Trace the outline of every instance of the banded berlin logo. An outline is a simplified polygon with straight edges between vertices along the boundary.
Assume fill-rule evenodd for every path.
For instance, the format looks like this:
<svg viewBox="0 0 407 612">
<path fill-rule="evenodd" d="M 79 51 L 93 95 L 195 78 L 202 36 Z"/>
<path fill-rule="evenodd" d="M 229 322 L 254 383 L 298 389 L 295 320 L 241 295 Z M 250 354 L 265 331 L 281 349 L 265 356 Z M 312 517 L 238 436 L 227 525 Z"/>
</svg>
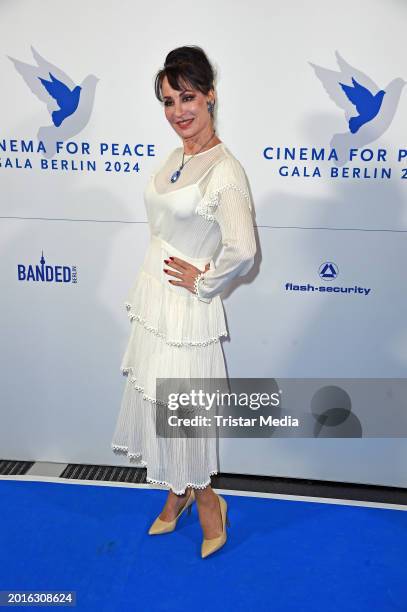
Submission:
<svg viewBox="0 0 407 612">
<path fill-rule="evenodd" d="M 18 281 L 26 282 L 47 283 L 78 283 L 77 272 L 77 266 L 73 265 L 72 266 L 60 264 L 54 265 L 47 264 L 42 250 L 42 253 L 39 264 L 17 264 L 17 277 Z"/>
</svg>

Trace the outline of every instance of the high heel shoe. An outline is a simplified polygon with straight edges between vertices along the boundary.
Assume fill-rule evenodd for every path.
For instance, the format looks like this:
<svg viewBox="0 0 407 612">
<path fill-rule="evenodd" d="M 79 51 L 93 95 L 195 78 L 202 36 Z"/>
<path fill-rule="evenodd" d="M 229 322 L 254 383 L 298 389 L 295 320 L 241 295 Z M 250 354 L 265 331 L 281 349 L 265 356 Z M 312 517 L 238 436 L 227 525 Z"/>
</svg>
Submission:
<svg viewBox="0 0 407 612">
<path fill-rule="evenodd" d="M 174 520 L 170 521 L 164 521 L 158 517 L 155 520 L 149 529 L 148 534 L 152 535 L 161 534 L 172 532 L 175 528 L 178 520 L 183 512 L 187 509 L 189 515 L 192 509 L 192 505 L 195 500 L 194 490 L 192 489 L 190 494 L 186 502 L 177 515 Z"/>
<path fill-rule="evenodd" d="M 222 524 L 222 534 L 215 538 L 207 539 L 203 538 L 201 549 L 201 557 L 204 558 L 213 553 L 224 545 L 226 541 L 227 537 L 225 525 L 230 526 L 230 523 L 227 514 L 227 504 L 225 500 L 222 496 L 218 495 L 217 496 L 219 499 L 219 503 L 221 512 Z"/>
</svg>

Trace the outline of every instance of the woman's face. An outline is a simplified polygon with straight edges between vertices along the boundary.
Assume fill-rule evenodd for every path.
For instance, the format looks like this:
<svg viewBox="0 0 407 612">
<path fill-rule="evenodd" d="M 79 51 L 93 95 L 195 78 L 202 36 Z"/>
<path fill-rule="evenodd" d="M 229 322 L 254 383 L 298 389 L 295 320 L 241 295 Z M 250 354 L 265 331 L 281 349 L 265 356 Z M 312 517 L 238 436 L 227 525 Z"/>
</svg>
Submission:
<svg viewBox="0 0 407 612">
<path fill-rule="evenodd" d="M 195 89 L 190 89 L 186 86 L 181 91 L 173 89 L 165 76 L 162 83 L 162 93 L 166 118 L 179 136 L 183 139 L 194 138 L 198 133 L 211 127 L 212 120 L 207 107 L 207 101 L 214 101 L 213 92 L 209 92 L 207 96 Z"/>
</svg>

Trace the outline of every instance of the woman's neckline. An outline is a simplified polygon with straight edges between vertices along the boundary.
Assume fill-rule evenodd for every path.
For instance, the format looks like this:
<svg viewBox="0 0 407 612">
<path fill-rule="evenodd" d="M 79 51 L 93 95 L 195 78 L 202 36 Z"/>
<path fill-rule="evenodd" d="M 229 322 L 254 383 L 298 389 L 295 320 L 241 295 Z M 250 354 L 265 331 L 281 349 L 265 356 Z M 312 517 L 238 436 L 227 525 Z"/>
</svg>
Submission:
<svg viewBox="0 0 407 612">
<path fill-rule="evenodd" d="M 222 140 L 221 142 L 206 150 L 199 153 L 193 154 L 185 154 L 184 157 L 186 158 L 204 155 L 205 153 L 209 153 L 211 151 L 224 144 Z M 181 145 L 180 150 L 182 155 L 183 149 L 183 148 Z"/>
<path fill-rule="evenodd" d="M 158 196 L 166 196 L 172 194 L 176 194 L 185 189 L 185 190 L 192 187 L 199 189 L 198 185 L 211 170 L 216 163 L 211 165 L 198 180 L 190 184 L 180 188 L 164 192 L 160 192 L 156 189 L 155 182 L 155 174 L 151 174 L 151 181 L 153 189 Z M 205 153 L 225 143 L 221 142 L 216 145 L 210 149 L 201 153 Z"/>
</svg>

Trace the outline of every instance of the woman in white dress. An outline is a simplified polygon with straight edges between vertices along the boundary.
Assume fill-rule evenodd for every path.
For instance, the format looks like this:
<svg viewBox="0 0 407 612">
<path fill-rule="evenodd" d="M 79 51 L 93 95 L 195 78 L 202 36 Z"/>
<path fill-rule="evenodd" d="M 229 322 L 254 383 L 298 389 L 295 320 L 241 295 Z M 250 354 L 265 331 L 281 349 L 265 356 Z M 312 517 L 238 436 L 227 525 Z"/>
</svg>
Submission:
<svg viewBox="0 0 407 612">
<path fill-rule="evenodd" d="M 169 486 L 169 493 L 164 507 L 149 529 L 151 535 L 172 532 L 181 514 L 196 501 L 203 534 L 201 556 L 207 557 L 226 542 L 227 507 L 225 499 L 212 490 L 210 476 L 218 472 L 216 437 L 205 433 L 200 437 L 174 437 L 157 435 L 158 424 L 168 407 L 159 400 L 157 379 L 227 379 L 221 338 L 228 335 L 221 294 L 233 278 L 245 275 L 253 265 L 256 247 L 252 215 L 252 202 L 245 173 L 240 163 L 215 133 L 214 122 L 215 93 L 213 68 L 203 50 L 196 46 L 184 46 L 170 52 L 155 79 L 155 94 L 163 105 L 166 118 L 182 141 L 182 145 L 173 150 L 151 176 L 144 192 L 144 198 L 150 230 L 150 243 L 136 279 L 128 294 L 125 304 L 131 323 L 131 333 L 120 369 L 127 379 L 112 445 L 114 452 L 123 452 L 138 464 L 147 467 L 147 481 Z"/>
</svg>

